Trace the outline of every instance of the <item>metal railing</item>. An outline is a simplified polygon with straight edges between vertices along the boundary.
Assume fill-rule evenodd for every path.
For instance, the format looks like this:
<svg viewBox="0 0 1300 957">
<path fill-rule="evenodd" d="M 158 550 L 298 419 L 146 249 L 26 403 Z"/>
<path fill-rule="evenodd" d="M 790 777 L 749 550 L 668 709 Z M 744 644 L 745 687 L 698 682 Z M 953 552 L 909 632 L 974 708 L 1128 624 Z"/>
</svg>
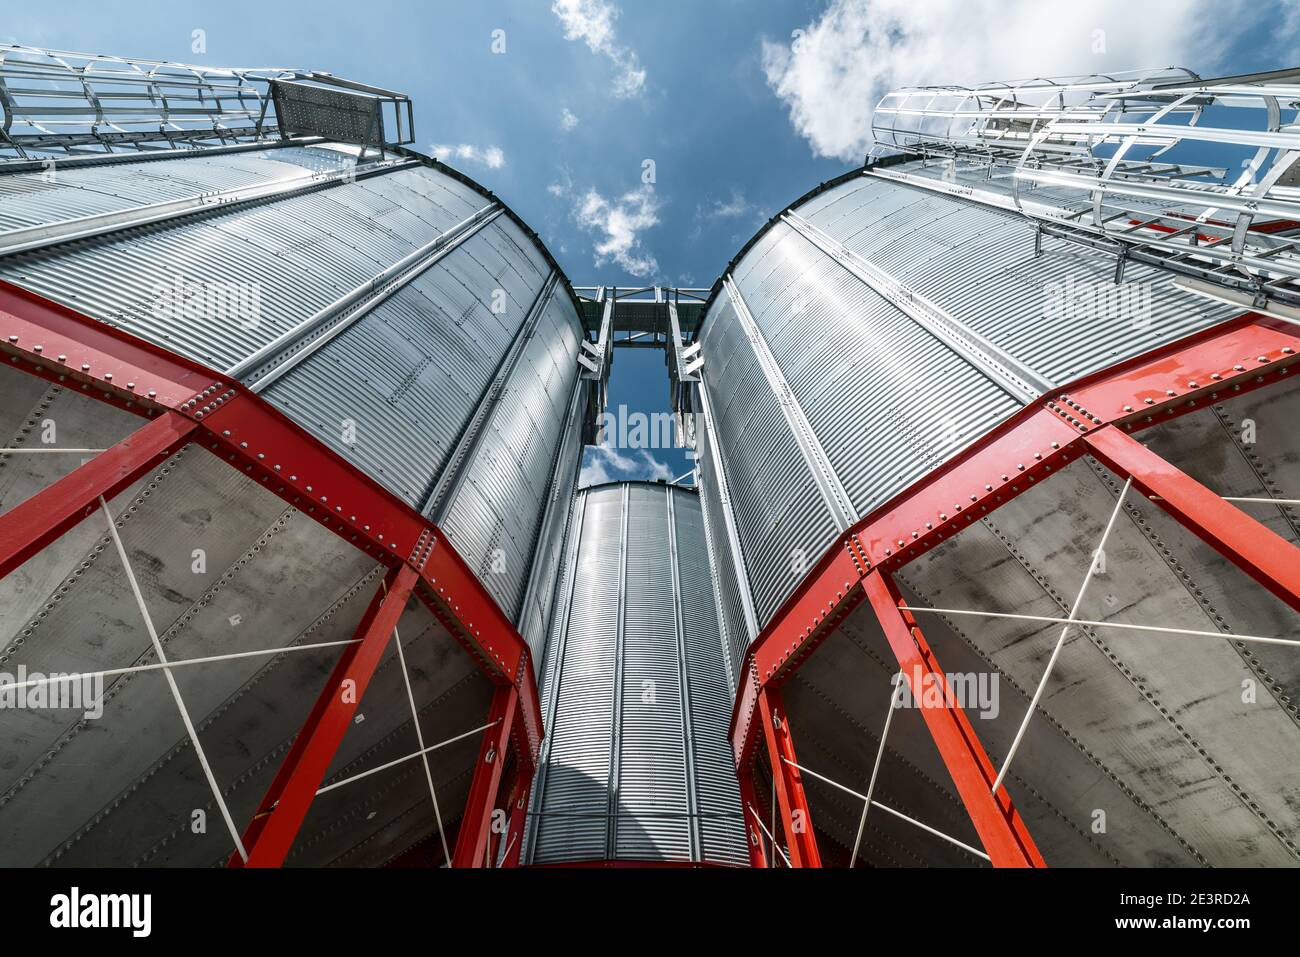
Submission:
<svg viewBox="0 0 1300 957">
<path fill-rule="evenodd" d="M 172 62 L 50 50 L 0 43 L 0 163 L 126 152 L 131 154 L 200 147 L 222 147 L 280 139 L 293 134 L 318 134 L 375 147 L 413 142 L 413 121 L 410 100 L 403 94 L 350 82 L 324 73 L 283 68 L 220 68 Z M 292 96 L 295 122 L 287 129 L 277 113 Z M 348 137 L 348 128 L 364 131 Z"/>
<path fill-rule="evenodd" d="M 1253 306 L 1300 303 L 1300 69 L 1205 80 L 1181 68 L 1138 73 L 1036 80 L 969 87 L 925 87 L 892 91 L 881 100 L 872 122 L 878 146 L 934 158 L 963 169 L 964 184 L 985 175 L 1009 177 L 1010 207 L 1036 220 L 1044 233 L 1112 249 L 1124 259 L 1130 255 L 1247 293 Z"/>
</svg>

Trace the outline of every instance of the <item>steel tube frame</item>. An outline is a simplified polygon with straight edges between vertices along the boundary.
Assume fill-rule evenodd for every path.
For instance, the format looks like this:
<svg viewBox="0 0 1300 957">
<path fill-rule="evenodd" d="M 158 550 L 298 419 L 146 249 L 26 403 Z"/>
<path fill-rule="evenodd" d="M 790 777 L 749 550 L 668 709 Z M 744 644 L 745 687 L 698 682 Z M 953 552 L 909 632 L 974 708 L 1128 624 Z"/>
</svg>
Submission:
<svg viewBox="0 0 1300 957">
<path fill-rule="evenodd" d="M 101 493 L 107 500 L 188 441 L 198 444 L 389 569 L 390 586 L 399 576 L 473 658 L 493 685 L 515 691 L 517 720 L 510 721 L 507 735 L 523 774 L 532 775 L 543 734 L 534 670 L 529 649 L 510 620 L 436 526 L 248 389 L 220 373 L 6 282 L 0 280 L 0 353 L 9 367 L 154 421 L 43 491 L 0 516 L 0 578 L 92 512 Z M 250 841 L 250 864 L 280 863 L 289 846 L 279 839 L 254 852 Z M 285 794 L 304 792 L 307 763 L 297 763 L 302 770 L 280 783 Z M 248 827 L 261 833 L 269 823 L 263 820 Z M 366 642 L 345 647 L 344 657 Z"/>
<path fill-rule="evenodd" d="M 859 521 L 826 553 L 749 646 L 732 716 L 731 740 L 741 787 L 752 772 L 758 749 L 758 723 L 765 726 L 769 697 L 866 597 L 901 667 L 920 664 L 924 673 L 945 674 L 892 582 L 891 574 L 1079 458 L 1090 454 L 1144 492 L 1153 502 L 1292 607 L 1300 611 L 1300 550 L 1142 446 L 1130 434 L 1231 397 L 1285 380 L 1300 358 L 1300 329 L 1293 323 L 1250 312 L 1076 381 L 1026 406 L 964 451 Z M 925 709 L 924 718 L 981 840 L 995 865 L 1043 866 L 1043 861 L 1004 788 L 992 793 L 993 774 L 986 754 L 960 709 Z"/>
</svg>

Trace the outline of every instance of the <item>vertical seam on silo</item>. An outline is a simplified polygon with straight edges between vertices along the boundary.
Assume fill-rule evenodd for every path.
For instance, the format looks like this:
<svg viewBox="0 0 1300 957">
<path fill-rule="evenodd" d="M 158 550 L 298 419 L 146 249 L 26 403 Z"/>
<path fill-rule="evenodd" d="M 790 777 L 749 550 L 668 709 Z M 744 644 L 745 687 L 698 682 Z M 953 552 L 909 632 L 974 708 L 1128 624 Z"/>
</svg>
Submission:
<svg viewBox="0 0 1300 957">
<path fill-rule="evenodd" d="M 730 272 L 723 281 L 737 317 L 750 342 L 759 365 L 791 430 L 806 466 L 819 490 L 838 531 L 847 531 L 860 517 L 801 406 L 749 310 Z"/>
<path fill-rule="evenodd" d="M 757 636 L 759 630 L 756 611 L 753 602 L 752 586 L 734 514 L 721 443 L 716 429 L 711 403 L 708 398 L 707 380 L 702 370 L 700 380 L 700 393 L 702 411 L 705 418 L 705 437 L 712 462 L 714 479 L 717 483 L 725 528 L 728 532 L 729 544 L 733 562 L 738 572 L 738 585 L 747 633 L 746 648 Z"/>
<path fill-rule="evenodd" d="M 706 496 L 702 487 L 699 492 L 699 497 L 706 552 L 710 571 L 710 584 L 714 597 L 715 613 L 723 655 L 723 662 L 729 689 L 733 691 L 737 688 L 735 672 L 732 662 L 732 640 L 723 606 L 716 551 L 711 526 L 712 511 L 708 506 Z"/>
<path fill-rule="evenodd" d="M 627 544 L 629 512 L 629 485 L 624 483 L 622 487 L 619 537 L 618 606 L 615 624 L 615 643 L 611 732 L 611 755 L 608 776 L 606 837 L 607 859 L 617 860 L 617 835 L 618 787 L 621 761 L 621 734 L 626 603 L 626 587 Z"/>
<path fill-rule="evenodd" d="M 520 600 L 519 626 L 526 642 L 528 629 L 525 627 L 537 589 L 541 586 L 542 572 L 539 561 L 540 551 L 544 546 L 549 526 L 552 522 L 559 500 L 561 474 L 566 450 L 575 424 L 580 414 L 580 401 L 582 394 L 582 378 L 576 378 L 565 423 L 552 460 L 551 479 L 547 486 L 546 501 L 532 539 L 529 555 L 530 573 Z"/>
<path fill-rule="evenodd" d="M 674 616 L 674 627 L 678 656 L 679 680 L 679 695 L 682 712 L 682 732 L 684 749 L 689 857 L 693 861 L 700 860 L 701 842 L 698 800 L 693 749 L 694 745 L 693 723 L 691 718 L 688 664 L 683 619 L 676 528 L 675 492 L 670 486 L 667 490 L 667 521 L 669 558 Z"/>
<path fill-rule="evenodd" d="M 537 836 L 543 823 L 540 814 L 544 808 L 545 787 L 549 769 L 551 748 L 555 738 L 555 723 L 558 710 L 558 698 L 562 681 L 570 620 L 572 613 L 572 596 L 577 573 L 577 562 L 585 515 L 586 493 L 577 496 L 570 516 L 567 534 L 572 540 L 565 542 L 563 596 L 563 605 L 555 604 L 559 596 L 553 598 L 553 617 L 558 615 L 559 631 L 557 635 L 553 671 L 546 676 L 547 714 L 543 726 L 544 740 L 538 763 L 537 781 L 533 796 L 537 810 L 534 815 L 534 822 L 529 833 L 526 860 L 532 863 L 536 850 Z"/>
</svg>

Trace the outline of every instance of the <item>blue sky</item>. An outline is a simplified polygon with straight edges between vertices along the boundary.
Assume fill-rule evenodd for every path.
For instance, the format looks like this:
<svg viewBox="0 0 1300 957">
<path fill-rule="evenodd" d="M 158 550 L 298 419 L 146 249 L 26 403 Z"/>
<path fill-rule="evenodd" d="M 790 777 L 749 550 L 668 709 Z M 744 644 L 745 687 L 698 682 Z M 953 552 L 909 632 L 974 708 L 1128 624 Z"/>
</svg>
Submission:
<svg viewBox="0 0 1300 957">
<path fill-rule="evenodd" d="M 137 2 L 126 4 L 65 0 L 5 12 L 0 39 L 48 47 L 220 65 L 313 68 L 407 92 L 415 101 L 418 150 L 434 153 L 491 188 L 536 229 L 575 284 L 707 286 L 761 224 L 808 188 L 860 162 L 869 142 L 870 108 L 893 85 L 991 80 L 1179 64 L 1209 75 L 1286 67 L 1300 29 L 1300 3 L 1179 0 L 1142 4 L 1119 0 L 1064 4 L 1031 0 L 505 0 L 381 2 Z M 663 356 L 653 351 L 620 350 L 616 358 L 610 402 L 637 411 L 665 410 L 668 399 Z M 683 473 L 690 466 L 680 453 L 655 451 L 660 466 L 639 455 L 590 454 L 602 477 L 636 477 Z M 646 160 L 653 161 L 654 183 L 642 181 Z M 204 50 L 195 51 L 195 31 L 202 31 Z"/>
</svg>

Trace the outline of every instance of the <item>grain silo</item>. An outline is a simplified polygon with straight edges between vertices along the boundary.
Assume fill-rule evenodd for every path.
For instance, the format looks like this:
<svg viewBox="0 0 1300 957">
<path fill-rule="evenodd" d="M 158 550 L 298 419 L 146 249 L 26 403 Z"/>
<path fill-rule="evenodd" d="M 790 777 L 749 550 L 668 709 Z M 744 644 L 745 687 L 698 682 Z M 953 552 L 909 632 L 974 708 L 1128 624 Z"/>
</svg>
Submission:
<svg viewBox="0 0 1300 957">
<path fill-rule="evenodd" d="M 876 109 L 877 140 L 893 151 L 814 189 L 761 229 L 716 285 L 698 336 L 704 361 L 692 405 L 706 417 L 706 499 L 718 562 L 733 559 L 743 595 L 729 611 L 733 667 L 741 672 L 732 733 L 743 789 L 756 818 L 786 822 L 773 856 L 791 863 L 1090 865 L 1295 864 L 1300 857 L 1300 772 L 1273 757 L 1296 749 L 1300 589 L 1295 378 L 1299 268 L 1293 73 L 1207 81 L 1177 71 L 898 92 Z M 1223 169 L 1197 163 L 1195 147 L 1208 142 L 1244 163 Z"/>
<path fill-rule="evenodd" d="M 413 136 L 411 102 L 402 95 L 303 70 L 235 71 L 3 47 L 6 157 L 0 164 L 0 324 L 3 335 L 3 658 L 13 700 L 68 685 L 47 677 L 72 671 L 102 685 L 95 708 L 16 707 L 4 715 L 0 826 L 4 863 L 187 864 L 379 864 L 407 855 L 480 864 L 507 842 L 490 828 L 494 810 L 521 803 L 542 737 L 533 666 L 549 615 L 554 560 L 576 474 L 593 380 L 577 362 L 582 329 L 572 288 L 534 235 L 488 191 L 450 168 L 405 149 Z"/>
<path fill-rule="evenodd" d="M 527 857 L 529 863 L 663 862 L 741 865 L 748 862 L 741 809 L 727 735 L 733 686 L 719 631 L 714 581 L 697 492 L 660 483 L 633 482 L 592 486 L 579 492 L 574 502 L 543 673 L 541 696 L 547 733 L 530 814 Z"/>
</svg>

